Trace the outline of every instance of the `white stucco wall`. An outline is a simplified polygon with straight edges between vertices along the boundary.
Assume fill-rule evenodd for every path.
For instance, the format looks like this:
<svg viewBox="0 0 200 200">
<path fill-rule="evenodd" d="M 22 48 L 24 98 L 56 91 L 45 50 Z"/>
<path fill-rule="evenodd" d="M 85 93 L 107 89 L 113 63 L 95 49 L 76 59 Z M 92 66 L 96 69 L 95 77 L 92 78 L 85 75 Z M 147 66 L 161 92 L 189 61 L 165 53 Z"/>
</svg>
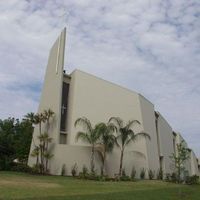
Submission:
<svg viewBox="0 0 200 200">
<path fill-rule="evenodd" d="M 142 122 L 144 131 L 150 135 L 151 139 L 152 140 L 146 140 L 147 152 L 148 166 L 148 170 L 150 169 L 154 171 L 155 171 L 156 174 L 159 169 L 159 159 L 157 142 L 155 118 L 154 109 L 154 105 L 144 97 L 141 95 L 139 95 L 140 105 L 142 116 Z"/>
<path fill-rule="evenodd" d="M 61 96 L 63 77 L 64 54 L 65 48 L 65 41 L 66 29 L 64 29 L 52 47 L 50 51 L 46 72 L 44 80 L 43 87 L 40 100 L 38 111 L 38 113 L 40 113 L 49 108 L 55 113 L 54 118 L 51 123 L 51 126 L 49 132 L 50 137 L 54 139 L 53 140 L 54 145 L 52 145 L 52 150 L 59 141 L 60 124 L 60 120 Z M 34 128 L 33 138 L 30 150 L 30 155 L 36 143 L 37 146 L 39 142 L 37 137 L 39 134 L 39 129 L 37 125 L 35 129 Z M 28 160 L 29 165 L 31 165 L 35 164 L 35 158 L 29 156 L 29 162 Z M 45 127 L 43 125 L 42 127 L 42 133 L 46 132 L 45 131 Z"/>
<path fill-rule="evenodd" d="M 159 112 L 158 121 L 158 132 L 159 136 L 160 150 L 160 156 L 163 156 L 163 170 L 164 174 L 168 173 L 172 173 L 173 171 L 172 160 L 171 162 L 170 156 L 174 153 L 173 140 L 173 132 L 171 127 L 161 114 Z"/>
<path fill-rule="evenodd" d="M 138 94 L 129 90 L 96 77 L 81 71 L 76 70 L 71 74 L 70 91 L 69 97 L 70 96 L 68 120 L 68 134 L 68 144 L 73 145 L 88 145 L 80 141 L 75 141 L 76 134 L 81 128 L 74 128 L 74 123 L 77 118 L 85 116 L 89 119 L 93 125 L 99 122 L 107 122 L 109 118 L 113 116 L 122 118 L 126 122 L 129 120 L 136 119 L 140 121 L 141 125 L 136 125 L 133 129 L 137 132 L 143 130 L 145 131 L 141 112 L 141 106 Z M 130 144 L 126 149 L 124 157 L 124 166 L 128 174 L 134 165 L 137 169 L 139 175 L 140 168 L 144 168 L 148 169 L 146 143 L 145 139 L 141 139 L 136 143 Z M 112 155 L 108 156 L 107 161 L 107 170 L 109 174 L 113 175 L 118 172 L 119 164 L 119 158 L 120 154 L 119 149 L 115 148 Z M 150 132 L 151 127 L 146 124 L 146 128 Z M 140 158 L 136 152 L 137 151 L 143 154 Z M 151 110 L 153 114 L 153 106 Z"/>
</svg>

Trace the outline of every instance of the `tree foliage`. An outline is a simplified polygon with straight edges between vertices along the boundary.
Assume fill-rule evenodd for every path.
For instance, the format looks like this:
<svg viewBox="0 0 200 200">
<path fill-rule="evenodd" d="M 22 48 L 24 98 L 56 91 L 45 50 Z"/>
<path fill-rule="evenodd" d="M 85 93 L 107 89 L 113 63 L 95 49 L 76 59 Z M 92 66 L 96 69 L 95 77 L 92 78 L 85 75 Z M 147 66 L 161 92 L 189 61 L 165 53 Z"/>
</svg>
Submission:
<svg viewBox="0 0 200 200">
<path fill-rule="evenodd" d="M 27 162 L 30 149 L 31 140 L 32 138 L 33 128 L 32 123 L 28 120 L 23 119 L 23 120 L 16 119 L 12 118 L 9 118 L 4 120 L 0 120 L 0 169 L 3 170 L 7 170 L 11 169 L 13 161 L 17 159 L 18 161 L 23 163 L 26 164 Z"/>
<path fill-rule="evenodd" d="M 91 158 L 90 162 L 91 172 L 93 173 L 95 169 L 94 158 L 95 149 L 95 145 L 98 143 L 100 136 L 98 126 L 93 127 L 90 121 L 90 120 L 85 117 L 81 117 L 83 118 L 78 118 L 75 122 L 74 126 L 77 127 L 77 125 L 78 125 L 82 126 L 83 130 L 78 132 L 76 137 L 77 141 L 80 139 L 85 142 L 91 145 Z"/>
<path fill-rule="evenodd" d="M 185 168 L 185 164 L 186 162 L 190 157 L 190 149 L 189 149 L 185 146 L 183 140 L 182 142 L 176 145 L 176 152 L 173 153 L 170 157 L 173 163 L 175 168 L 175 172 L 177 177 L 177 180 L 180 184 L 181 180 L 181 176 L 184 172 Z"/>
<path fill-rule="evenodd" d="M 133 128 L 133 125 L 138 124 L 140 124 L 141 123 L 137 120 L 131 120 L 129 121 L 125 124 L 123 120 L 121 118 L 117 117 L 111 117 L 109 121 L 111 123 L 112 121 L 115 125 L 117 130 L 116 143 L 116 144 L 120 149 L 121 153 L 120 160 L 119 174 L 120 176 L 122 175 L 123 163 L 123 158 L 125 149 L 129 143 L 134 142 L 136 142 L 138 138 L 144 137 L 150 139 L 150 137 L 147 133 L 143 132 L 141 132 L 135 133 L 132 128 Z"/>
</svg>

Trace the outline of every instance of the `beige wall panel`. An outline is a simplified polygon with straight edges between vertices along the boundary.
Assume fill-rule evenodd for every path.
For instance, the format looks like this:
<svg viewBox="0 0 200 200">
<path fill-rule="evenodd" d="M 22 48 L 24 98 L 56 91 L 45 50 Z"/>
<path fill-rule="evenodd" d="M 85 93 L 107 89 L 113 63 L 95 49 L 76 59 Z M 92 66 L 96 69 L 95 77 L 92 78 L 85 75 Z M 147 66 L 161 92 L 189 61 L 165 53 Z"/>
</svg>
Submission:
<svg viewBox="0 0 200 200">
<path fill-rule="evenodd" d="M 74 123 L 77 118 L 84 116 L 91 120 L 93 125 L 99 122 L 107 122 L 111 116 L 118 116 L 122 118 L 125 122 L 132 119 L 136 119 L 142 122 L 140 105 L 139 98 L 138 94 L 106 81 L 78 70 L 75 70 L 71 75 L 70 93 L 69 112 L 68 118 L 69 126 L 68 133 L 69 131 L 69 139 L 67 143 L 77 145 L 88 145 L 80 141 L 76 142 L 75 138 L 76 134 L 82 128 L 74 128 Z M 141 167 L 147 168 L 146 147 L 145 139 L 142 139 L 137 142 L 131 144 L 126 148 L 126 152 L 124 158 L 124 166 L 129 174 L 133 165 L 137 165 L 136 158 L 126 156 L 126 154 L 132 154 L 136 151 L 143 153 L 145 158 L 140 158 L 142 163 Z M 108 171 L 112 175 L 118 172 L 119 166 L 119 157 L 120 155 L 117 147 L 109 158 L 107 162 L 108 165 L 112 166 Z M 139 126 L 137 124 L 134 128 L 135 132 L 143 130 L 143 125 Z"/>
<path fill-rule="evenodd" d="M 173 132 L 171 127 L 161 114 L 159 114 L 158 121 L 158 130 L 160 142 L 160 152 L 163 157 L 163 169 L 165 174 L 168 173 L 172 173 L 174 169 L 172 162 L 170 158 L 170 156 L 174 153 L 173 140 Z"/>
<path fill-rule="evenodd" d="M 61 175 L 62 167 L 65 163 L 66 167 L 66 175 L 72 175 L 71 173 L 71 169 L 74 164 L 77 163 L 78 167 L 78 173 L 82 171 L 82 168 L 84 164 L 90 171 L 90 164 L 91 148 L 89 147 L 84 146 L 66 145 L 58 144 L 55 149 L 55 155 L 51 161 L 50 165 L 51 173 L 57 175 Z M 95 154 L 95 167 L 98 173 L 100 173 L 100 170 L 101 162 L 97 154 Z"/>
<path fill-rule="evenodd" d="M 197 159 L 193 151 L 191 151 L 191 175 L 199 175 L 198 164 Z"/>
<path fill-rule="evenodd" d="M 140 95 L 140 103 L 142 114 L 142 118 L 143 130 L 150 135 L 151 139 L 151 140 L 146 139 L 147 150 L 148 168 L 149 169 L 156 171 L 158 171 L 159 167 L 159 160 L 157 143 L 156 128 L 155 122 L 154 105 L 145 98 L 144 97 Z"/>
<path fill-rule="evenodd" d="M 40 100 L 40 102 L 38 110 L 39 113 L 43 111 L 44 109 L 48 109 L 50 108 L 54 111 L 55 115 L 55 116 L 51 124 L 52 125 L 49 130 L 49 133 L 53 140 L 54 145 L 58 143 L 59 138 L 60 126 L 60 118 L 61 96 L 62 87 L 63 75 L 64 56 L 65 44 L 65 38 L 66 30 L 64 29 L 59 37 L 54 44 L 50 51 L 44 82 Z M 34 148 L 34 141 L 36 145 L 38 142 L 37 136 L 39 135 L 38 125 L 34 130 L 32 143 L 30 153 Z M 29 159 L 29 163 L 31 166 L 34 162 L 35 164 L 35 159 L 30 156 Z M 46 127 L 42 127 L 42 132 L 44 132 Z"/>
</svg>

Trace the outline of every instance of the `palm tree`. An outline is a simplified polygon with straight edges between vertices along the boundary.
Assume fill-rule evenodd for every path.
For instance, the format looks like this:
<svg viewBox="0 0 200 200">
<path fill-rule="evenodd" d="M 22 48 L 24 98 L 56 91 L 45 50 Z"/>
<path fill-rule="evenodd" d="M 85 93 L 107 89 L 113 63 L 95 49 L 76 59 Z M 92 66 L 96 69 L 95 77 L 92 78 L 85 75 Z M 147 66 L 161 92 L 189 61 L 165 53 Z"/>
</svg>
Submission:
<svg viewBox="0 0 200 200">
<path fill-rule="evenodd" d="M 109 120 L 109 122 L 112 122 L 117 125 L 116 126 L 118 134 L 116 138 L 116 144 L 120 149 L 121 152 L 120 159 L 119 175 L 121 176 L 122 175 L 123 161 L 124 152 L 127 145 L 132 142 L 136 142 L 136 140 L 140 137 L 144 137 L 150 139 L 150 137 L 147 133 L 143 132 L 136 133 L 132 130 L 132 126 L 135 124 L 139 124 L 141 123 L 137 120 L 132 120 L 128 121 L 124 126 L 124 123 L 122 119 L 118 117 L 111 117 Z"/>
<path fill-rule="evenodd" d="M 95 146 L 97 143 L 100 137 L 100 135 L 97 128 L 97 125 L 93 128 L 90 121 L 85 117 L 81 117 L 83 118 L 78 118 L 75 122 L 74 126 L 77 127 L 77 125 L 82 125 L 85 132 L 80 131 L 78 132 L 76 137 L 77 141 L 80 139 L 85 142 L 89 143 L 91 146 L 92 147 L 91 152 L 91 172 L 94 172 L 95 167 L 94 162 L 94 158 Z"/>
<path fill-rule="evenodd" d="M 54 114 L 54 112 L 50 109 L 46 110 L 44 110 L 43 114 L 45 119 L 47 123 L 47 134 L 48 134 L 50 122 L 50 118 L 52 118 Z"/>
<path fill-rule="evenodd" d="M 36 167 L 38 167 L 39 163 L 39 158 L 40 148 L 37 146 L 36 145 L 31 154 L 32 157 L 36 157 Z"/>
<path fill-rule="evenodd" d="M 45 152 L 44 154 L 45 162 L 45 171 L 47 174 L 48 170 L 48 163 L 49 161 L 54 155 L 49 152 Z"/>
<path fill-rule="evenodd" d="M 100 142 L 97 146 L 96 144 L 96 150 L 100 153 L 102 160 L 102 165 L 101 174 L 104 175 L 104 171 L 106 158 L 106 154 L 113 151 L 111 150 L 113 150 L 116 138 L 115 137 L 113 134 L 116 130 L 117 132 L 115 125 L 112 123 L 100 123 L 96 126 L 100 136 Z"/>
<path fill-rule="evenodd" d="M 25 116 L 25 119 L 29 120 L 32 124 L 35 124 L 35 114 L 33 112 L 29 112 L 31 113 L 27 113 Z"/>
</svg>

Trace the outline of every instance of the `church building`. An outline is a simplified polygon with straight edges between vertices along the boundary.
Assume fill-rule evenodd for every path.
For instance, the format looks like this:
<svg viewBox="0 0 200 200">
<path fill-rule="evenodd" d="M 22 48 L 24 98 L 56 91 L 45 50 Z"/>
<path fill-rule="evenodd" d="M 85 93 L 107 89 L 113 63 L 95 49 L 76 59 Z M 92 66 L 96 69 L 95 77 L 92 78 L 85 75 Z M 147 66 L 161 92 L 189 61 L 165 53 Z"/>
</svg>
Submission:
<svg viewBox="0 0 200 200">
<path fill-rule="evenodd" d="M 71 176 L 71 168 L 76 162 L 79 173 L 84 165 L 90 168 L 91 146 L 80 140 L 76 141 L 76 133 L 82 129 L 74 126 L 75 121 L 81 117 L 87 117 L 91 122 L 94 125 L 100 122 L 107 122 L 110 117 L 119 117 L 126 122 L 130 120 L 138 120 L 141 124 L 134 127 L 135 132 L 143 131 L 149 134 L 152 140 L 142 138 L 134 143 L 130 143 L 126 148 L 123 161 L 123 166 L 129 176 L 134 165 L 138 178 L 142 167 L 147 171 L 151 169 L 157 172 L 159 169 L 163 169 L 164 174 L 173 172 L 173 167 L 169 157 L 176 151 L 176 145 L 183 141 L 187 147 L 187 144 L 179 133 L 175 132 L 171 126 L 159 112 L 155 111 L 153 103 L 140 94 L 87 73 L 79 70 L 75 70 L 67 75 L 64 70 L 64 60 L 66 29 L 64 29 L 51 48 L 50 52 L 40 100 L 39 104 L 38 113 L 50 108 L 55 114 L 49 133 L 52 139 L 51 149 L 53 156 L 49 163 L 50 173 L 54 175 L 60 175 L 64 164 L 66 167 L 66 174 Z M 113 151 L 107 155 L 105 168 L 106 174 L 112 177 L 119 172 L 120 150 L 116 145 Z M 191 149 L 191 155 L 186 164 L 186 170 L 189 175 L 199 174 L 199 161 Z M 30 166 L 34 165 L 36 158 L 31 156 L 31 153 L 37 140 L 38 134 L 38 127 L 36 126 L 34 130 L 32 143 L 30 152 L 29 161 Z M 95 159 L 95 168 L 99 174 L 102 166 L 101 159 L 96 152 Z"/>
</svg>

